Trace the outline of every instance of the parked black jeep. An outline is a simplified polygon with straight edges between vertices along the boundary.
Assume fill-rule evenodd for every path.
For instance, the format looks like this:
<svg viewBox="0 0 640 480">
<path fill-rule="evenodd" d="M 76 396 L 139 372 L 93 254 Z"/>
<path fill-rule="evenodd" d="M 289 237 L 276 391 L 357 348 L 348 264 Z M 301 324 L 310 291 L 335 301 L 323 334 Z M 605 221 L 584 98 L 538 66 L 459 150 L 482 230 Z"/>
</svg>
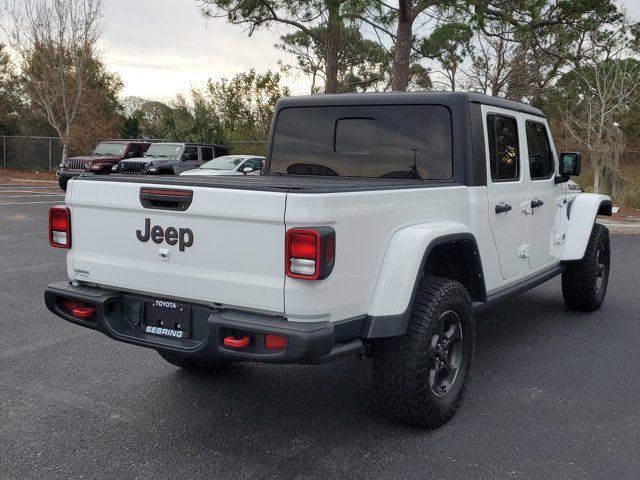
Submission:
<svg viewBox="0 0 640 480">
<path fill-rule="evenodd" d="M 186 143 L 153 143 L 146 152 L 143 158 L 127 160 L 121 162 L 113 168 L 113 172 L 125 174 L 177 175 L 184 171 L 193 169 L 214 158 L 228 154 L 228 147 L 221 145 Z"/>
</svg>

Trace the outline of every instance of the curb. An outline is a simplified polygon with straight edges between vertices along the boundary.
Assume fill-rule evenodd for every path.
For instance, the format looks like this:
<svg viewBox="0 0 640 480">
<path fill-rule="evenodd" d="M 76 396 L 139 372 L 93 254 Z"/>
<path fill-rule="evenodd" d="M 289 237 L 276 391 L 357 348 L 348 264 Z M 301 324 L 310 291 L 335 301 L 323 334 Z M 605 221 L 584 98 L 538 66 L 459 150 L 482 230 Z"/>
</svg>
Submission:
<svg viewBox="0 0 640 480">
<path fill-rule="evenodd" d="M 598 220 L 598 223 L 608 228 L 612 233 L 627 234 L 640 234 L 640 223 L 632 223 L 628 224 L 620 223 L 614 223 Z"/>
<path fill-rule="evenodd" d="M 11 178 L 11 181 L 20 182 L 42 183 L 51 183 L 55 184 L 59 183 L 57 181 L 49 180 L 45 180 L 27 179 L 23 179 Z"/>
</svg>

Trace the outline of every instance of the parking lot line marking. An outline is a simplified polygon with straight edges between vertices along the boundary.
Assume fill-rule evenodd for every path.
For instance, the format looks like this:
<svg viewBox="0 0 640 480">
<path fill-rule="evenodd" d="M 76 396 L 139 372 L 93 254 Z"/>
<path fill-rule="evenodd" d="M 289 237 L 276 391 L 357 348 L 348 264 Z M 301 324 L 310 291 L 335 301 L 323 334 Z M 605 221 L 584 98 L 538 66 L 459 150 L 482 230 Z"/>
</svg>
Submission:
<svg viewBox="0 0 640 480">
<path fill-rule="evenodd" d="M 14 188 L 12 189 L 18 188 L 39 189 L 47 189 L 58 188 L 58 186 L 56 185 L 25 185 L 18 183 L 12 183 L 8 184 L 0 184 L 0 189 L 5 188 Z"/>
<path fill-rule="evenodd" d="M 27 271 L 57 267 L 63 265 L 61 262 L 56 262 L 54 263 L 41 263 L 32 265 L 28 265 L 10 269 L 6 269 L 2 271 L 3 277 L 5 274 L 7 275 L 20 272 Z"/>
<path fill-rule="evenodd" d="M 31 236 L 35 235 L 40 236 L 44 236 L 49 234 L 48 230 L 46 231 L 26 232 L 18 234 L 12 234 L 0 235 L 0 241 L 15 239 L 23 237 Z"/>
<path fill-rule="evenodd" d="M 32 198 L 36 197 L 55 196 L 64 196 L 64 194 L 56 193 L 33 193 L 24 195 L 2 195 L 3 192 L 0 192 L 0 198 Z"/>
<path fill-rule="evenodd" d="M 16 347 L 11 347 L 3 349 L 2 353 L 0 353 L 0 360 L 4 360 L 27 353 L 32 353 L 42 349 L 57 345 L 57 344 L 70 342 L 76 339 L 86 336 L 86 333 L 78 333 L 69 334 L 63 337 L 49 338 L 44 339 L 28 344 Z"/>
<path fill-rule="evenodd" d="M 42 183 L 50 183 L 55 184 L 59 183 L 56 181 L 50 180 L 46 180 L 26 179 L 21 179 L 13 178 L 10 180 L 14 181 L 23 182 Z"/>
<path fill-rule="evenodd" d="M 63 194 L 55 193 L 41 193 L 35 194 L 35 193 L 4 195 L 3 192 L 0 192 L 0 199 L 13 198 L 35 198 L 51 196 L 64 196 Z"/>
<path fill-rule="evenodd" d="M 65 199 L 63 198 L 64 199 L 56 200 L 45 201 L 27 202 L 12 202 L 0 203 L 0 206 L 22 205 L 35 204 L 44 204 L 59 203 Z"/>
<path fill-rule="evenodd" d="M 1 189 L 7 189 L 26 190 L 30 190 L 34 191 L 54 189 L 59 189 L 58 185 L 54 186 L 40 186 L 28 185 L 15 184 L 11 185 L 4 185 L 0 186 Z"/>
</svg>

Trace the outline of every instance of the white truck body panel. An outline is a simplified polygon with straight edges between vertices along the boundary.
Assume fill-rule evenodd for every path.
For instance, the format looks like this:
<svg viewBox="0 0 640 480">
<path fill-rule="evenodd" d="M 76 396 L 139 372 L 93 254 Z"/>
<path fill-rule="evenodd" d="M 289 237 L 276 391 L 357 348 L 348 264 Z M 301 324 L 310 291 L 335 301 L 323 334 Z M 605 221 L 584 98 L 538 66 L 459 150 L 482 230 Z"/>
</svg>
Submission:
<svg viewBox="0 0 640 480">
<path fill-rule="evenodd" d="M 283 288 L 284 284 L 284 215 L 286 195 L 282 193 L 194 188 L 194 201 L 186 212 L 144 209 L 140 204 L 139 193 L 143 183 L 90 182 L 71 181 L 65 201 L 72 211 L 73 246 L 69 253 L 68 270 L 70 279 L 123 290 L 184 299 L 208 304 L 217 303 L 252 310 L 283 314 L 284 310 Z M 153 225 L 191 228 L 194 233 L 193 245 L 180 252 L 178 246 L 137 241 L 136 231 L 144 227 L 145 218 L 150 218 Z M 170 259 L 162 260 L 160 250 L 170 250 Z"/>
<path fill-rule="evenodd" d="M 559 166 L 558 157 L 554 143 L 551 138 L 549 125 L 545 119 L 521 113 L 521 138 L 526 138 L 524 123 L 530 121 L 545 126 L 549 136 L 549 140 L 555 163 L 555 172 L 547 179 L 532 179 L 528 164 L 529 152 L 528 142 L 523 142 L 522 149 L 525 160 L 523 173 L 527 181 L 527 201 L 539 200 L 544 202 L 543 208 L 535 209 L 532 214 L 526 215 L 527 227 L 526 233 L 527 242 L 530 246 L 530 253 L 528 259 L 528 267 L 533 270 L 543 268 L 558 262 L 560 250 L 554 240 L 563 230 L 563 225 L 561 219 L 563 213 L 564 188 L 555 184 L 555 177 L 558 173 Z"/>
<path fill-rule="evenodd" d="M 321 282 L 308 282 L 287 278 L 285 282 L 285 309 L 288 318 L 303 321 L 307 319 L 326 319 L 337 321 L 365 314 L 382 315 L 403 313 L 409 301 L 416 276 L 415 271 L 419 266 L 428 243 L 442 233 L 473 232 L 480 250 L 488 289 L 499 289 L 508 283 L 500 276 L 493 237 L 487 225 L 486 187 L 444 186 L 443 187 L 313 195 L 309 194 L 289 194 L 287 202 L 286 223 L 287 228 L 315 225 L 328 225 L 336 230 L 336 264 L 330 276 Z M 393 270 L 396 275 L 393 279 L 387 278 L 387 270 Z M 410 275 L 401 280 L 402 274 Z"/>
<path fill-rule="evenodd" d="M 467 225 L 456 222 L 441 221 L 425 223 L 411 226 L 399 230 L 390 240 L 369 309 L 369 314 L 375 316 L 384 316 L 397 314 L 407 308 L 411 301 L 411 297 L 421 264 L 419 259 L 415 262 L 402 261 L 409 251 L 424 254 L 430 243 L 447 236 L 471 233 Z M 494 271 L 491 276 L 494 280 L 499 272 Z M 490 244 L 487 249 L 491 250 Z"/>
<path fill-rule="evenodd" d="M 521 167 L 519 179 L 512 181 L 493 182 L 489 173 L 487 176 L 488 204 L 494 208 L 488 209 L 488 223 L 490 224 L 498 253 L 499 263 L 503 279 L 513 281 L 525 274 L 525 259 L 520 257 L 518 252 L 521 246 L 526 243 L 526 233 L 527 217 L 521 213 L 521 204 L 527 199 L 527 187 L 526 180 Z M 490 114 L 502 115 L 519 120 L 519 114 L 513 111 L 483 104 L 482 110 L 484 119 Z M 490 164 L 489 141 L 486 121 L 484 125 L 485 149 L 487 172 L 490 172 Z M 496 214 L 494 206 L 502 203 L 512 206 L 512 211 Z M 526 158 L 521 148 L 518 160 L 521 166 L 526 165 Z M 493 290 L 489 286 L 486 290 Z"/>
<path fill-rule="evenodd" d="M 604 201 L 610 201 L 610 197 L 605 195 L 585 193 L 580 193 L 573 201 L 571 207 L 571 220 L 568 224 L 564 249 L 562 255 L 562 260 L 569 261 L 581 259 L 584 255 L 592 226 L 595 221 L 600 204 Z"/>
<path fill-rule="evenodd" d="M 520 270 L 516 278 L 521 281 L 565 260 L 581 258 L 600 202 L 608 197 L 582 194 L 574 201 L 575 222 L 567 221 L 564 184 L 547 187 L 558 200 L 548 209 L 553 214 L 544 220 L 553 233 L 550 239 L 531 245 L 530 257 L 552 258 L 542 265 L 530 266 L 518 257 L 515 242 L 509 258 L 500 260 L 500 242 L 496 242 L 496 235 L 507 236 L 501 229 L 492 230 L 491 187 L 450 186 L 446 187 L 315 194 L 304 194 L 194 187 L 194 202 L 186 212 L 143 209 L 138 194 L 144 183 L 70 182 L 66 204 L 72 208 L 73 244 L 67 262 L 70 279 L 105 287 L 287 316 L 292 321 L 339 321 L 364 315 L 381 316 L 402 314 L 409 306 L 418 269 L 429 243 L 445 235 L 470 232 L 476 240 L 482 263 L 486 292 L 490 295 L 512 285 L 515 279 L 505 278 L 502 266 L 507 260 L 511 271 Z M 315 225 L 332 226 L 336 232 L 336 262 L 332 274 L 323 281 L 311 282 L 288 278 L 284 273 L 284 238 L 286 229 Z M 164 262 L 159 255 L 167 244 L 140 243 L 134 233 L 143 227 L 145 218 L 151 218 L 151 225 L 188 227 L 195 233 L 194 245 L 183 252 L 170 246 L 170 259 Z M 535 230 L 538 217 L 514 210 L 518 239 Z M 555 245 L 554 235 L 566 234 L 566 241 Z"/>
</svg>

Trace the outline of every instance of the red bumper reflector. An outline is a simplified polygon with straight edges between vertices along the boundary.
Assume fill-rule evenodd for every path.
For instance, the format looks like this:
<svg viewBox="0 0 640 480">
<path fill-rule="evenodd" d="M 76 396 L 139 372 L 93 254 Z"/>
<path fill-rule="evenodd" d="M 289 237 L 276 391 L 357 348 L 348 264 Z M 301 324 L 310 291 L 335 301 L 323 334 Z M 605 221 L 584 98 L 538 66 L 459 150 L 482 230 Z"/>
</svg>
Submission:
<svg viewBox="0 0 640 480">
<path fill-rule="evenodd" d="M 64 306 L 70 314 L 74 317 L 82 319 L 87 319 L 93 317 L 96 313 L 96 308 L 83 302 L 82 302 L 69 299 L 64 302 Z"/>
<path fill-rule="evenodd" d="M 285 349 L 287 345 L 287 337 L 279 335 L 271 334 L 266 334 L 265 339 L 265 348 L 268 350 L 278 350 Z"/>
<path fill-rule="evenodd" d="M 90 318 L 94 316 L 97 310 L 93 307 L 76 307 L 71 310 L 72 316 L 73 316 L 77 318 L 85 319 Z"/>
<path fill-rule="evenodd" d="M 225 337 L 223 342 L 225 346 L 232 348 L 243 348 L 249 346 L 251 342 L 251 337 L 245 335 L 240 339 L 230 336 Z"/>
</svg>

